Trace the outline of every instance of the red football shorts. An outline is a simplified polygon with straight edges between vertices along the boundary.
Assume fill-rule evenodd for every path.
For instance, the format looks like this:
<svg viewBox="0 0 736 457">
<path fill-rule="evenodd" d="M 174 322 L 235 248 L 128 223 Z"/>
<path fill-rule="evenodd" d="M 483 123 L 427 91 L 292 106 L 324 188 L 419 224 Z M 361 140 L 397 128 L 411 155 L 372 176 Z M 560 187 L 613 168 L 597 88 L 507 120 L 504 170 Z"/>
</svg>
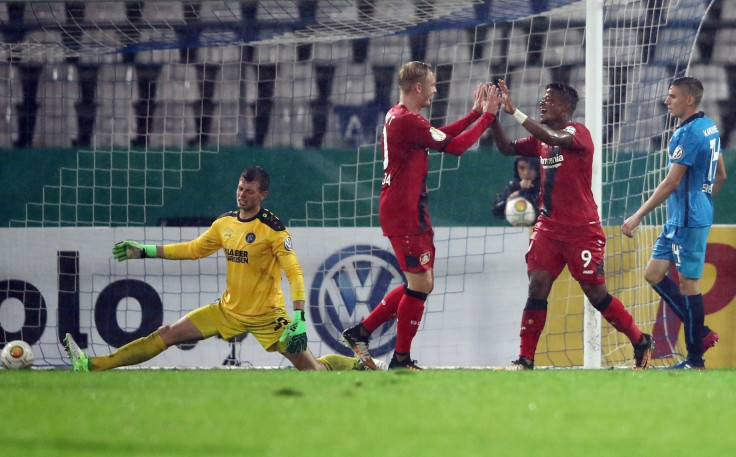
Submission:
<svg viewBox="0 0 736 457">
<path fill-rule="evenodd" d="M 433 241 L 433 231 L 417 234 L 419 235 L 399 236 L 388 236 L 399 264 L 402 271 L 413 273 L 420 273 L 433 268 L 435 253 L 435 247 Z"/>
<path fill-rule="evenodd" d="M 549 232 L 535 230 L 531 237 L 528 251 L 526 255 L 527 273 L 542 270 L 549 272 L 555 280 L 567 264 L 572 277 L 580 283 L 595 285 L 605 284 L 604 265 L 604 252 L 606 241 L 605 236 L 602 231 L 593 229 L 578 233 L 573 236 L 557 239 L 552 237 Z"/>
</svg>

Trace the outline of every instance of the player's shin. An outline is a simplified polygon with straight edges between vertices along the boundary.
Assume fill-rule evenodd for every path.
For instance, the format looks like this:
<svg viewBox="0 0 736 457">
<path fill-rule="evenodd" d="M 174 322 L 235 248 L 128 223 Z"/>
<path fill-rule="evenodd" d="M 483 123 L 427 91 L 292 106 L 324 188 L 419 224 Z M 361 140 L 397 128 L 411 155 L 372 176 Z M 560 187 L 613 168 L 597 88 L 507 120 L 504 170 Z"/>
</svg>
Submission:
<svg viewBox="0 0 736 457">
<path fill-rule="evenodd" d="M 355 357 L 349 357 L 336 354 L 327 354 L 316 359 L 323 364 L 327 370 L 332 371 L 346 371 L 355 369 L 358 362 Z"/>
<path fill-rule="evenodd" d="M 665 276 L 665 278 L 657 284 L 652 286 L 654 290 L 658 293 L 682 322 L 685 322 L 685 300 L 680 291 L 679 285 L 676 284 L 669 276 Z"/>
<path fill-rule="evenodd" d="M 399 304 L 397 312 L 397 337 L 395 351 L 401 353 L 410 353 L 411 345 L 412 341 L 418 330 L 424 311 L 424 306 L 427 296 L 425 293 L 417 292 L 407 288 Z"/>
<path fill-rule="evenodd" d="M 382 324 L 391 320 L 396 317 L 398 308 L 402 297 L 404 296 L 406 287 L 402 284 L 389 291 L 379 305 L 375 307 L 369 315 L 363 319 L 362 324 L 371 333 Z"/>
<path fill-rule="evenodd" d="M 701 294 L 685 296 L 685 310 L 684 329 L 688 358 L 700 366 L 703 350 L 704 311 L 703 299 Z"/>
<path fill-rule="evenodd" d="M 520 356 L 526 357 L 530 360 L 534 360 L 539 339 L 546 323 L 547 311 L 547 300 L 528 298 L 522 314 L 522 320 L 520 330 Z"/>
<path fill-rule="evenodd" d="M 642 342 L 643 334 L 635 323 L 633 318 L 630 313 L 626 310 L 621 301 L 609 294 L 598 304 L 593 304 L 594 308 L 600 311 L 602 316 L 618 331 L 626 335 L 632 344 L 636 344 Z"/>
<path fill-rule="evenodd" d="M 94 371 L 106 370 L 118 367 L 138 364 L 149 360 L 167 349 L 167 348 L 157 330 L 151 334 L 147 336 L 133 341 L 121 347 L 116 351 L 106 356 L 97 357 L 93 357 L 91 363 L 91 369 Z"/>
</svg>

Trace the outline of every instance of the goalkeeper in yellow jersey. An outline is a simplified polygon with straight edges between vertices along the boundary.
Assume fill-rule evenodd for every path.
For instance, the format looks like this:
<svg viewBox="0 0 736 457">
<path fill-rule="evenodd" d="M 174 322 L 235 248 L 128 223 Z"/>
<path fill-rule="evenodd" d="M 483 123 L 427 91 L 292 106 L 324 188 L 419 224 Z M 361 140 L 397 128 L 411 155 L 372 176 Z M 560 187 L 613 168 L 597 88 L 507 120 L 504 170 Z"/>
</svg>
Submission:
<svg viewBox="0 0 736 457">
<path fill-rule="evenodd" d="M 196 259 L 205 257 L 223 249 L 227 261 L 226 288 L 219 300 L 194 310 L 170 325 L 164 325 L 148 336 L 132 341 L 107 356 L 91 357 L 84 353 L 68 333 L 63 341 L 75 371 L 96 371 L 142 363 L 154 357 L 173 345 L 209 338 L 219 334 L 225 340 L 247 332 L 252 334 L 266 350 L 281 352 L 298 370 L 335 370 L 364 369 L 363 365 L 355 358 L 332 354 L 316 358 L 308 347 L 304 315 L 305 297 L 303 274 L 293 247 L 290 235 L 281 221 L 261 204 L 268 194 L 269 176 L 262 167 L 250 167 L 241 174 L 236 193 L 238 210 L 226 213 L 213 222 L 209 229 L 197 238 L 188 242 L 154 246 L 127 241 L 116 244 L 112 252 L 117 261 L 146 258 L 182 259 Z M 294 319 L 289 318 L 280 284 L 282 269 L 289 280 Z"/>
</svg>

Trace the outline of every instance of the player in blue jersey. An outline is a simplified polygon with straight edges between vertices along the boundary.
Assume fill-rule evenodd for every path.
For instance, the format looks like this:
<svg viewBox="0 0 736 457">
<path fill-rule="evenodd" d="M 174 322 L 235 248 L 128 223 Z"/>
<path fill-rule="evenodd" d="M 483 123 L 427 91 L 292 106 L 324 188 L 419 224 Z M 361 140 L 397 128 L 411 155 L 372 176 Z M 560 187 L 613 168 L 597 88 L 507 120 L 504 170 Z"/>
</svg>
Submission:
<svg viewBox="0 0 736 457">
<path fill-rule="evenodd" d="M 666 200 L 668 213 L 668 218 L 654 246 L 651 258 L 645 270 L 645 278 L 683 323 L 686 342 L 687 358 L 672 368 L 704 368 L 703 352 L 717 342 L 717 335 L 704 325 L 704 308 L 700 285 L 700 278 L 704 267 L 707 238 L 714 215 L 712 197 L 716 195 L 726 180 L 726 171 L 721 156 L 719 131 L 714 122 L 698 109 L 704 90 L 701 81 L 691 77 L 683 77 L 673 80 L 664 102 L 670 115 L 681 121 L 668 145 L 668 173 L 649 198 L 633 215 L 625 220 L 621 228 L 623 234 L 632 238 L 635 229 L 646 215 Z M 673 263 L 678 271 L 679 287 L 667 274 Z"/>
</svg>

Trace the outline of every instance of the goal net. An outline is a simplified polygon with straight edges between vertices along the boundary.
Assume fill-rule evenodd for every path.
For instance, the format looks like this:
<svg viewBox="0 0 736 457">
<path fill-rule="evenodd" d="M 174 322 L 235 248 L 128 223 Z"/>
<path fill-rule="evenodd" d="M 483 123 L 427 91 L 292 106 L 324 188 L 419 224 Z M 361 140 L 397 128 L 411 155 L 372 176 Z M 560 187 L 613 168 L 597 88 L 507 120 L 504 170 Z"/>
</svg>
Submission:
<svg viewBox="0 0 736 457">
<path fill-rule="evenodd" d="M 655 334 L 658 364 L 679 356 L 678 323 L 643 280 L 643 269 L 664 214 L 661 208 L 649 215 L 634 241 L 622 237 L 617 227 L 645 200 L 664 175 L 666 143 L 673 129 L 662 102 L 673 77 L 688 74 L 695 40 L 710 3 L 699 0 L 516 1 L 468 0 L 333 0 L 213 1 L 195 2 L 7 2 L 0 7 L 0 103 L 6 115 L 0 122 L 0 149 L 63 149 L 64 155 L 50 158 L 57 170 L 22 198 L 22 210 L 7 215 L 3 247 L 23 259 L 22 247 L 43 237 L 56 258 L 51 266 L 23 260 L 20 267 L 5 256 L 0 273 L 0 339 L 35 338 L 38 365 L 64 365 L 58 338 L 67 329 L 96 354 L 105 353 L 216 298 L 223 289 L 224 256 L 187 263 L 156 261 L 118 264 L 106 255 L 113 243 L 127 238 L 158 244 L 193 239 L 217 216 L 232 206 L 231 194 L 240 170 L 259 161 L 284 185 L 269 198 L 296 238 L 307 276 L 311 348 L 318 354 L 347 351 L 333 346 L 342 328 L 367 314 L 382 292 L 403 280 L 378 227 L 377 206 L 382 170 L 380 131 L 383 115 L 397 100 L 396 73 L 403 62 L 422 59 L 436 66 L 438 92 L 425 116 L 436 126 L 452 122 L 470 111 L 475 84 L 505 78 L 519 108 L 535 118 L 545 85 L 553 80 L 570 84 L 582 95 L 574 120 L 587 122 L 586 99 L 595 90 L 603 94 L 601 140 L 602 221 L 608 236 L 606 268 L 609 290 L 623 301 L 643 330 Z M 436 233 L 435 283 L 413 355 L 435 366 L 499 365 L 512 360 L 518 351 L 518 325 L 526 297 L 525 252 L 529 229 L 509 227 L 490 214 L 490 201 L 512 175 L 512 162 L 499 156 L 487 134 L 461 158 L 430 151 L 431 214 Z M 605 367 L 631 364 L 630 343 L 604 323 L 597 341 L 583 342 L 583 292 L 565 273 L 555 285 L 536 364 L 542 366 L 582 366 L 584 351 L 599 351 Z M 264 354 L 252 337 L 230 342 L 206 342 L 163 353 L 155 365 L 284 365 L 283 358 Z M 586 12 L 590 5 L 603 8 L 602 81 L 586 81 Z M 393 330 L 387 327 L 373 341 L 381 354 L 390 352 Z M 500 119 L 511 138 L 528 134 L 505 115 Z M 48 291 L 32 284 L 38 275 L 53 283 Z M 48 297 L 58 297 L 54 313 L 45 313 Z"/>
</svg>

